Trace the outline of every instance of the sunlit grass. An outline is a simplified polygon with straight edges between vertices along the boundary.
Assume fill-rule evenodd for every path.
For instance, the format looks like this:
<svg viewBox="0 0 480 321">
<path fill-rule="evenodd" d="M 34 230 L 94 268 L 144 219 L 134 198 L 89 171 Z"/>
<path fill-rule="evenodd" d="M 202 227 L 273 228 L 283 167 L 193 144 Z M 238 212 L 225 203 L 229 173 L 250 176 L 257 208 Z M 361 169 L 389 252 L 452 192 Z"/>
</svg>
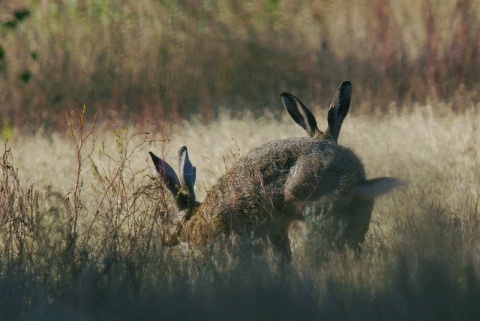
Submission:
<svg viewBox="0 0 480 321">
<path fill-rule="evenodd" d="M 476 319 L 480 313 L 480 154 L 478 64 L 479 3 L 472 1 L 312 1 L 308 2 L 263 0 L 247 1 L 0 1 L 0 163 L 0 319 L 182 319 L 303 319 L 443 319 Z M 405 180 L 409 184 L 377 200 L 361 257 L 349 252 L 334 252 L 320 248 L 314 238 L 295 251 L 292 265 L 281 269 L 268 259 L 268 248 L 264 243 L 236 238 L 224 239 L 204 248 L 180 247 L 168 248 L 161 245 L 162 217 L 172 212 L 172 200 L 161 188 L 147 152 L 151 151 L 177 165 L 177 150 L 185 144 L 197 172 L 196 194 L 199 201 L 239 156 L 262 144 L 277 139 L 307 135 L 281 109 L 279 92 L 290 91 L 312 106 L 321 129 L 325 129 L 326 107 L 333 91 L 343 79 L 353 81 L 352 109 L 342 128 L 339 143 L 353 149 L 363 160 L 368 177 L 391 176 Z M 17 8 L 27 8 L 31 14 L 11 29 L 8 23 Z"/>
<path fill-rule="evenodd" d="M 478 112 L 471 110 L 463 114 L 450 113 L 448 104 L 404 107 L 404 112 L 379 115 L 352 115 L 345 120 L 339 142 L 353 149 L 363 160 L 368 176 L 395 176 L 407 181 L 408 185 L 377 200 L 362 254 L 358 259 L 353 253 L 325 252 L 310 244 L 296 253 L 289 272 L 276 272 L 257 245 L 249 245 L 240 240 L 223 240 L 211 247 L 193 250 L 187 246 L 172 249 L 161 247 L 161 213 L 171 209 L 171 200 L 160 191 L 148 155 L 149 149 L 163 156 L 172 164 L 176 164 L 178 147 L 188 145 L 191 162 L 197 167 L 197 192 L 199 201 L 230 164 L 228 159 L 245 153 L 253 147 L 275 139 L 306 135 L 288 116 L 280 119 L 267 115 L 257 119 L 248 115 L 239 119 L 224 114 L 217 122 L 205 123 L 193 120 L 171 128 L 162 134 L 156 127 L 146 128 L 105 126 L 92 130 L 91 118 L 84 122 L 84 134 L 92 132 L 80 153 L 84 161 L 79 172 L 76 147 L 69 133 L 41 134 L 16 136 L 5 145 L 11 152 L 8 167 L 18 172 L 18 176 L 5 172 L 5 157 L 2 166 L 1 181 L 17 176 L 18 185 L 2 185 L 15 192 L 16 202 L 11 209 L 2 197 L 2 233 L 2 275 L 11 279 L 12 268 L 29 280 L 25 285 L 19 278 L 17 286 L 25 291 L 21 296 L 32 299 L 30 291 L 36 290 L 51 296 L 62 310 L 74 303 L 73 313 L 88 314 L 95 304 L 90 298 L 83 298 L 79 306 L 73 298 L 85 291 L 91 295 L 108 294 L 102 302 L 109 302 L 113 297 L 163 315 L 198 300 L 199 292 L 233 307 L 263 302 L 271 295 L 280 299 L 299 295 L 310 304 L 319 303 L 307 313 L 329 317 L 332 308 L 339 313 L 335 318 L 340 319 L 360 311 L 370 316 L 376 306 L 381 318 L 413 313 L 437 313 L 436 305 L 430 306 L 431 298 L 442 300 L 452 292 L 456 299 L 441 307 L 447 314 L 458 308 L 464 309 L 463 319 L 477 310 L 471 303 L 478 297 L 478 269 L 480 265 L 479 208 L 480 173 L 478 148 L 479 134 L 476 127 L 480 120 Z M 155 308 L 148 304 L 148 292 L 160 302 L 186 297 L 186 303 L 178 302 L 176 308 Z M 76 237 L 72 239 L 71 227 L 74 197 L 78 199 Z M 314 108 L 320 127 L 324 129 L 326 109 Z M 124 288 L 125 298 L 110 292 L 111 286 Z M 79 128 L 79 114 L 71 119 L 77 136 Z M 52 308 L 51 303 L 34 300 L 37 304 Z M 300 309 L 301 301 L 294 301 L 291 309 Z M 57 295 L 73 290 L 73 297 Z M 230 293 L 221 299 L 215 292 Z M 212 306 L 214 313 L 228 313 Z M 261 299 L 253 294 L 258 291 L 265 294 Z M 260 309 L 257 318 L 268 310 Z M 139 300 L 131 300 L 135 292 Z"/>
</svg>

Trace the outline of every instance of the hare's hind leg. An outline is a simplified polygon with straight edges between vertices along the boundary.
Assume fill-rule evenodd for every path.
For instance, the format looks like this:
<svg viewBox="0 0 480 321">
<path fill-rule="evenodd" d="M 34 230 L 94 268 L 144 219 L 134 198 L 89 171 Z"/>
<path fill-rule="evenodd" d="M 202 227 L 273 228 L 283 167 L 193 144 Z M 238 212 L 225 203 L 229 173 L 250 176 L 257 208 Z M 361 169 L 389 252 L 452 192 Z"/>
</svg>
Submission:
<svg viewBox="0 0 480 321">
<path fill-rule="evenodd" d="M 273 259 L 276 261 L 289 263 L 291 261 L 292 253 L 290 247 L 289 237 L 287 232 L 283 233 L 279 233 L 274 235 L 269 236 L 269 240 L 272 247 Z"/>
<path fill-rule="evenodd" d="M 324 185 L 329 183 L 332 179 L 331 175 L 326 175 L 322 169 L 322 166 L 319 166 L 317 156 L 306 155 L 298 158 L 294 166 L 290 170 L 284 186 L 285 203 L 288 210 L 295 211 L 295 206 L 300 213 L 288 213 L 294 217 L 301 216 L 302 208 L 305 203 L 306 202 L 315 200 L 321 192 Z"/>
<path fill-rule="evenodd" d="M 289 224 L 288 235 L 289 239 L 292 258 L 293 261 L 297 261 L 301 258 L 304 253 L 305 244 L 308 236 L 308 232 L 307 223 L 303 220 L 294 220 Z"/>
<path fill-rule="evenodd" d="M 270 244 L 274 259 L 283 262 L 289 263 L 292 257 L 292 253 L 291 251 L 288 230 L 291 219 L 283 217 L 274 223 L 275 227 L 269 231 L 266 235 Z"/>
</svg>

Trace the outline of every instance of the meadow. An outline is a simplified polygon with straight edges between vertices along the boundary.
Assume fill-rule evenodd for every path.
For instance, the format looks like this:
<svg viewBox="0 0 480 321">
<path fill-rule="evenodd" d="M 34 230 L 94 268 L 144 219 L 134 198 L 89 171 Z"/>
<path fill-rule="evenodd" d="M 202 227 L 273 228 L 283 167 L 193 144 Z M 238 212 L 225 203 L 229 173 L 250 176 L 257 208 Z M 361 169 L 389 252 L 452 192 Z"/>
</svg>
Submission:
<svg viewBox="0 0 480 321">
<path fill-rule="evenodd" d="M 350 320 L 476 320 L 480 314 L 480 99 L 480 3 L 473 0 L 377 0 L 373 1 L 225 0 L 139 1 L 93 0 L 0 0 L 0 273 L 0 320 L 302 320 L 309 319 Z M 226 238 L 200 249 L 186 244 L 173 248 L 162 245 L 163 219 L 174 211 L 172 201 L 159 182 L 148 154 L 149 150 L 177 165 L 177 150 L 185 144 L 197 172 L 196 192 L 198 201 L 241 155 L 268 141 L 306 135 L 283 110 L 279 94 L 290 91 L 312 108 L 322 129 L 326 128 L 327 107 L 336 88 L 344 79 L 353 81 L 352 108 L 342 128 L 339 143 L 352 149 L 363 160 L 368 177 L 390 176 L 404 179 L 408 184 L 377 200 L 362 254 L 325 249 L 314 236 L 295 250 L 292 264 L 280 268 L 271 260 L 268 245 L 256 239 Z"/>
<path fill-rule="evenodd" d="M 89 119 L 83 110 L 68 116 L 70 130 L 64 133 L 23 135 L 12 138 L 2 147 L 0 215 L 2 222 L 1 241 L 2 245 L 0 315 L 8 319 L 125 319 L 234 319 L 245 320 L 325 318 L 332 319 L 475 319 L 479 312 L 480 284 L 479 186 L 480 178 L 479 132 L 480 114 L 473 104 L 462 114 L 452 113 L 449 104 L 406 105 L 401 112 L 394 108 L 389 113 L 348 116 L 342 129 L 340 143 L 351 148 L 362 158 L 369 176 L 396 176 L 408 181 L 408 185 L 377 200 L 362 254 L 358 259 L 353 253 L 325 251 L 312 243 L 297 253 L 290 267 L 279 273 L 268 259 L 267 248 L 239 239 L 225 239 L 209 247 L 200 249 L 163 247 L 160 241 L 162 215 L 172 210 L 171 199 L 161 190 L 148 155 L 150 149 L 164 156 L 172 164 L 176 164 L 176 150 L 183 145 L 188 145 L 191 160 L 197 168 L 197 194 L 200 201 L 205 193 L 236 159 L 253 147 L 275 139 L 306 135 L 288 116 L 278 118 L 268 113 L 261 117 L 249 115 L 237 119 L 224 111 L 217 121 L 206 124 L 199 120 L 186 121 L 163 132 L 153 125 L 150 129 L 107 125 L 94 127 L 94 119 Z M 326 102 L 313 107 L 321 128 L 325 126 Z"/>
</svg>

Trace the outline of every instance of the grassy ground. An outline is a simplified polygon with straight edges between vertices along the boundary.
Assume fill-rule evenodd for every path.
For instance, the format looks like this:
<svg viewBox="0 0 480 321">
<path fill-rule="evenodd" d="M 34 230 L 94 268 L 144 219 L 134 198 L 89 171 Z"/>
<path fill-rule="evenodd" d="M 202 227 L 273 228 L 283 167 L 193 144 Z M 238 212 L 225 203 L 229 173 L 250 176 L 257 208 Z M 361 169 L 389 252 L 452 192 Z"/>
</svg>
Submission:
<svg viewBox="0 0 480 321">
<path fill-rule="evenodd" d="M 0 247 L 0 320 L 71 320 L 206 319 L 273 320 L 476 319 L 480 313 L 480 204 L 479 63 L 480 4 L 474 0 L 408 1 L 296 1 L 292 0 L 214 1 L 103 1 L 0 0 Z M 192 162 L 197 166 L 197 196 L 199 200 L 237 158 L 255 146 L 276 139 L 306 135 L 280 108 L 279 92 L 290 91 L 313 107 L 319 121 L 325 119 L 327 101 L 341 80 L 351 80 L 354 85 L 352 111 L 342 129 L 340 143 L 350 147 L 363 159 L 368 176 L 395 176 L 408 181 L 408 185 L 377 200 L 362 256 L 325 251 L 313 240 L 296 253 L 292 266 L 280 271 L 269 261 L 265 245 L 231 238 L 202 249 L 163 247 L 160 241 L 162 226 L 160 218 L 172 211 L 171 200 L 160 190 L 147 152 L 151 150 L 176 165 L 177 148 L 187 144 Z"/>
<path fill-rule="evenodd" d="M 275 139 L 305 135 L 303 130 L 286 117 L 280 119 L 267 115 L 257 119 L 247 115 L 240 119 L 223 114 L 217 121 L 206 124 L 195 120 L 171 127 L 166 131 L 156 128 L 124 128 L 114 125 L 92 128 L 93 119 L 84 117 L 81 110 L 76 115 L 69 115 L 70 131 L 51 134 L 17 135 L 4 144 L 0 168 L 0 217 L 2 225 L 0 232 L 0 316 L 4 319 L 71 319 L 75 320 L 116 319 L 237 319 L 241 320 L 290 319 L 365 319 L 474 319 L 479 315 L 480 285 L 480 228 L 479 204 L 480 176 L 479 131 L 480 115 L 473 105 L 463 113 L 452 113 L 450 104 L 433 103 L 393 108 L 389 113 L 349 116 L 342 129 L 340 143 L 350 147 L 363 159 L 368 176 L 396 176 L 409 182 L 407 186 L 377 200 L 362 256 L 358 259 L 350 253 L 324 253 L 313 244 L 297 255 L 291 268 L 277 273 L 266 258 L 264 247 L 241 240 L 225 240 L 197 252 L 187 247 L 168 249 L 160 245 L 161 216 L 170 210 L 169 200 L 159 191 L 147 152 L 151 149 L 175 165 L 176 152 L 181 145 L 188 145 L 191 160 L 197 167 L 197 194 L 201 201 L 205 192 L 237 157 L 253 147 Z M 314 108 L 321 128 L 325 126 L 326 109 Z"/>
</svg>

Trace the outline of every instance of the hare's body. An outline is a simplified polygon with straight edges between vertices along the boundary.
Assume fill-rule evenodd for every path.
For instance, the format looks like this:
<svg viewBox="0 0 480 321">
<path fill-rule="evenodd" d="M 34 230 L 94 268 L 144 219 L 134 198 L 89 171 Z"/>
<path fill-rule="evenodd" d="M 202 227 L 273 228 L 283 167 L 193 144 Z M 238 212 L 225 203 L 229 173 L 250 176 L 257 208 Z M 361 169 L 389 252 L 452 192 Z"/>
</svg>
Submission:
<svg viewBox="0 0 480 321">
<path fill-rule="evenodd" d="M 195 214 L 185 223 L 179 236 L 181 241 L 187 241 L 195 243 L 203 243 L 221 233 L 228 234 L 232 233 L 245 235 L 274 236 L 282 237 L 291 219 L 300 219 L 298 210 L 309 203 L 321 201 L 331 203 L 333 207 L 340 206 L 344 199 L 357 185 L 366 179 L 362 164 L 352 151 L 336 144 L 311 138 L 292 138 L 268 143 L 252 150 L 241 158 L 218 182 L 207 194 L 203 203 L 195 208 Z"/>
<path fill-rule="evenodd" d="M 366 180 L 364 168 L 359 158 L 349 149 L 336 144 L 343 120 L 349 109 L 351 88 L 350 83 L 346 82 L 341 85 L 334 98 L 328 117 L 329 126 L 324 133 L 318 130 L 314 116 L 299 100 L 289 94 L 282 94 L 285 106 L 294 120 L 306 130 L 310 137 L 295 138 L 273 141 L 253 149 L 238 160 L 207 194 L 203 203 L 195 202 L 193 187 L 195 180 L 195 169 L 189 161 L 186 147 L 180 148 L 180 179 L 168 164 L 151 153 L 155 166 L 169 189 L 176 198 L 178 208 L 181 210 L 182 219 L 171 238 L 173 244 L 179 241 L 202 245 L 220 234 L 254 235 L 266 238 L 289 259 L 290 253 L 288 233 L 289 226 L 292 222 L 303 219 L 303 212 L 306 206 L 315 204 L 315 208 L 321 208 L 333 218 L 333 224 L 339 221 L 347 222 L 340 234 L 338 245 L 358 246 L 367 231 L 373 206 L 373 197 L 386 193 L 399 185 L 398 179 L 384 178 Z"/>
</svg>

